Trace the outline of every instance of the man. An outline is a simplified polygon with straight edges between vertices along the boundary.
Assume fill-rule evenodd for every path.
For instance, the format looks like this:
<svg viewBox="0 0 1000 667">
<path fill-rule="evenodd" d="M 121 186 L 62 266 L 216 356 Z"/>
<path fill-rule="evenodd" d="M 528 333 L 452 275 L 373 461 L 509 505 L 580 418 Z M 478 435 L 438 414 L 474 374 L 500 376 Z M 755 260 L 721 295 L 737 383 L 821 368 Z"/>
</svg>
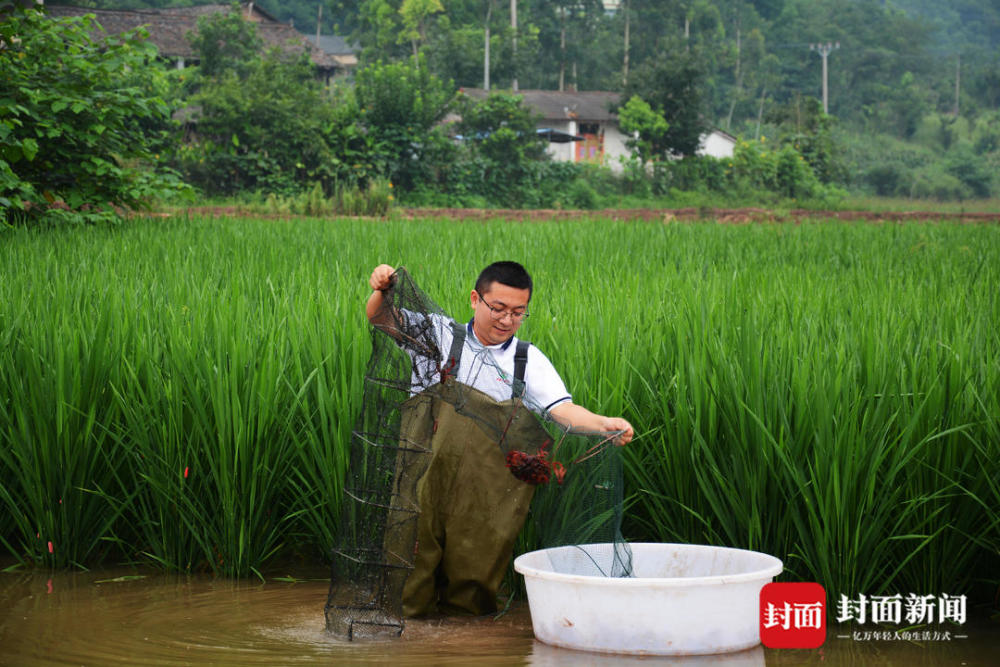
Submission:
<svg viewBox="0 0 1000 667">
<path fill-rule="evenodd" d="M 412 396 L 434 396 L 429 408 L 409 409 L 404 403 L 401 439 L 429 442 L 434 456 L 417 489 L 420 508 L 416 560 L 403 591 L 403 613 L 412 616 L 436 611 L 461 611 L 478 614 L 495 611 L 496 594 L 508 564 L 514 541 L 526 516 L 534 487 L 510 474 L 496 439 L 488 436 L 470 415 L 494 413 L 508 406 L 524 405 L 574 431 L 614 435 L 619 446 L 631 441 L 634 428 L 623 418 L 602 416 L 574 403 L 552 363 L 537 349 L 514 336 L 527 317 L 533 286 L 529 273 L 517 262 L 496 262 L 483 269 L 469 295 L 473 317 L 464 327 L 438 314 L 392 311 L 384 302 L 384 291 L 393 286 L 395 270 L 385 263 L 374 268 L 369 281 L 373 291 L 365 307 L 369 322 L 389 334 L 412 357 Z M 503 437 L 538 441 L 545 434 L 534 418 L 517 422 L 518 434 L 504 432 Z M 416 344 L 414 331 L 429 332 L 430 344 Z M 457 387 L 464 389 L 459 400 L 451 399 Z"/>
</svg>

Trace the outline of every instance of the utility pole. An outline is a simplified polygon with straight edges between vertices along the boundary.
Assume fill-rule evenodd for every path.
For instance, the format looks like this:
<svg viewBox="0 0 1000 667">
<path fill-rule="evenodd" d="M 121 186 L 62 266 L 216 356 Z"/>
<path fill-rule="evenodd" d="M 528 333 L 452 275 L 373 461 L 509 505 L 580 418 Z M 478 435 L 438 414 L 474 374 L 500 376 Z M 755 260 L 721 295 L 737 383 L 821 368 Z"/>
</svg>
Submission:
<svg viewBox="0 0 1000 667">
<path fill-rule="evenodd" d="M 493 0 L 488 0 L 487 5 L 487 11 L 484 26 L 484 34 L 485 38 L 484 45 L 484 59 L 483 86 L 484 90 L 490 91 L 490 40 L 491 36 L 490 31 L 490 22 L 493 5 Z"/>
<path fill-rule="evenodd" d="M 624 0 L 623 7 L 625 23 L 624 28 L 624 51 L 623 74 L 623 88 L 627 85 L 629 69 L 630 23 L 629 4 L 628 0 Z"/>
<path fill-rule="evenodd" d="M 961 64 L 961 57 L 959 53 L 957 56 L 956 71 L 955 94 L 954 113 L 956 119 L 959 115 L 960 107 L 959 103 L 960 95 L 960 86 Z"/>
<path fill-rule="evenodd" d="M 565 89 L 565 76 L 566 54 L 566 15 L 567 11 L 565 7 L 559 7 L 557 10 L 560 17 L 560 58 L 559 81 L 558 91 L 563 92 Z"/>
<path fill-rule="evenodd" d="M 822 59 L 822 92 L 823 108 L 824 114 L 828 114 L 828 67 L 827 60 L 829 55 L 832 51 L 840 48 L 839 42 L 828 42 L 824 43 L 810 44 L 810 50 L 818 52 Z"/>
<path fill-rule="evenodd" d="M 511 0 L 510 5 L 511 25 L 513 33 L 512 46 L 512 54 L 514 61 L 514 74 L 512 82 L 512 88 L 513 92 L 518 92 L 517 65 L 517 0 Z"/>
</svg>

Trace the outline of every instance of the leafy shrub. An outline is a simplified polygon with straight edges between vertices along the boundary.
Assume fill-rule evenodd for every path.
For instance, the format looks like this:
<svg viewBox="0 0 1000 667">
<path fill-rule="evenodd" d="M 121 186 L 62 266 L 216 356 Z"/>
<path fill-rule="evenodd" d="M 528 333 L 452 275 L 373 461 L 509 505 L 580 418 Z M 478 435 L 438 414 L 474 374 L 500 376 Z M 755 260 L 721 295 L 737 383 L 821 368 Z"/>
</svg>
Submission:
<svg viewBox="0 0 1000 667">
<path fill-rule="evenodd" d="M 963 142 L 970 142 L 972 136 L 968 120 L 962 116 L 957 117 L 947 114 L 933 113 L 925 116 L 919 121 L 913 138 L 920 144 L 934 150 L 941 151 L 947 150 Z"/>
<path fill-rule="evenodd" d="M 791 146 L 785 145 L 775 153 L 775 190 L 783 196 L 795 199 L 812 197 L 817 194 L 821 186 L 811 166 L 806 162 L 805 157 Z"/>
<path fill-rule="evenodd" d="M 536 115 L 524 105 L 522 96 L 493 91 L 484 100 L 477 100 L 461 94 L 456 104 L 461 117 L 456 128 L 482 157 L 497 163 L 521 163 L 531 160 L 538 160 L 544 157 L 546 140 L 536 133 Z"/>
<path fill-rule="evenodd" d="M 387 215 L 394 201 L 393 185 L 385 179 L 374 179 L 365 186 L 340 182 L 334 186 L 332 196 L 327 197 L 321 184 L 317 182 L 308 190 L 294 195 L 284 196 L 272 192 L 267 197 L 262 208 L 269 213 L 319 216 L 328 215 L 366 216 L 383 217 Z"/>
<path fill-rule="evenodd" d="M 641 113 L 647 128 L 654 130 L 641 139 L 651 140 L 649 146 L 652 153 L 662 158 L 670 154 L 691 155 L 696 153 L 702 135 L 708 128 L 705 98 L 708 54 L 698 47 L 676 37 L 665 37 L 659 43 L 659 52 L 656 57 L 648 59 L 631 71 L 621 99 L 629 100 L 638 95 L 647 103 L 652 115 L 647 115 L 644 108 Z M 664 124 L 660 124 L 655 117 L 660 116 Z"/>
<path fill-rule="evenodd" d="M 152 92 L 155 79 L 163 74 L 154 64 L 155 51 L 140 30 L 96 42 L 91 36 L 97 27 L 91 16 L 53 19 L 31 9 L 14 9 L 0 21 L 0 70 L 4 75 L 3 93 L 0 97 L 0 221 L 47 219 L 51 222 L 97 220 L 114 216 L 113 206 L 142 207 L 150 198 L 183 189 L 175 174 L 162 167 L 152 150 L 142 122 L 164 123 L 169 119 L 170 108 Z"/>
<path fill-rule="evenodd" d="M 583 162 L 585 163 L 574 163 L 577 169 L 578 177 L 587 181 L 590 186 L 594 188 L 598 195 L 604 197 L 608 197 L 616 195 L 620 193 L 621 189 L 620 183 L 621 177 L 613 172 L 609 166 Z"/>
<path fill-rule="evenodd" d="M 951 150 L 943 162 L 947 173 L 956 178 L 968 189 L 972 196 L 984 198 L 990 196 L 993 188 L 993 174 L 985 165 L 981 157 L 974 154 L 970 145 L 964 143 Z"/>
<path fill-rule="evenodd" d="M 766 190 L 790 198 L 809 198 L 823 195 L 823 188 L 812 169 L 803 156 L 791 145 L 786 144 L 770 151 L 766 145 L 766 141 L 763 137 L 761 142 L 742 141 L 737 144 L 732 161 L 731 177 L 738 188 L 754 190 Z"/>
<path fill-rule="evenodd" d="M 880 196 L 892 196 L 900 194 L 904 184 L 905 174 L 902 168 L 895 164 L 882 164 L 871 167 L 865 174 L 865 182 L 872 187 L 875 193 Z"/>
<path fill-rule="evenodd" d="M 199 19 L 197 32 L 187 36 L 199 53 L 200 65 L 194 77 L 187 75 L 188 140 L 172 157 L 188 180 L 212 196 L 261 191 L 287 198 L 307 191 L 318 182 L 325 196 L 331 196 L 338 183 L 344 182 L 362 187 L 386 173 L 389 160 L 388 151 L 359 125 L 360 111 L 352 89 L 339 88 L 327 91 L 315 77 L 313 67 L 304 53 L 296 57 L 275 48 L 260 56 L 256 26 L 243 18 L 239 11 L 220 12 Z"/>
<path fill-rule="evenodd" d="M 971 194 L 971 190 L 955 176 L 942 170 L 938 167 L 932 166 L 916 171 L 910 190 L 910 196 L 918 198 L 932 198 L 941 201 L 960 200 L 967 199 Z"/>
<path fill-rule="evenodd" d="M 365 188 L 353 187 L 343 184 L 336 189 L 334 195 L 334 207 L 337 212 L 347 215 L 358 215 L 383 217 L 387 215 L 392 205 L 394 199 L 392 183 L 383 178 L 371 180 Z"/>
<path fill-rule="evenodd" d="M 775 164 L 773 157 L 773 151 L 768 151 L 763 140 L 759 142 L 739 141 L 734 150 L 734 154 L 730 162 L 730 175 L 734 183 L 741 191 L 766 190 L 773 191 L 776 185 Z"/>
<path fill-rule="evenodd" d="M 202 76 L 210 79 L 222 76 L 229 72 L 235 72 L 244 79 L 257 58 L 263 43 L 257 33 L 255 24 L 245 19 L 237 4 L 233 3 L 231 11 L 216 12 L 198 18 L 196 31 L 186 36 L 199 57 L 199 69 Z"/>
<path fill-rule="evenodd" d="M 359 116 L 359 125 L 367 132 L 371 149 L 379 154 L 383 163 L 382 175 L 405 191 L 411 189 L 421 182 L 433 181 L 451 160 L 453 153 L 450 143 L 437 125 L 451 108 L 455 95 L 453 83 L 443 81 L 431 73 L 423 56 L 398 63 L 384 63 L 380 61 L 359 70 L 356 75 L 355 95 Z"/>
<path fill-rule="evenodd" d="M 835 118 L 823 112 L 820 101 L 812 97 L 796 98 L 771 110 L 768 114 L 769 121 L 774 124 L 775 133 L 772 138 L 777 146 L 789 145 L 797 151 L 809 165 L 819 182 L 824 183 L 845 182 L 849 176 L 841 157 L 843 150 L 835 136 L 836 122 Z"/>
<path fill-rule="evenodd" d="M 544 206 L 551 203 L 576 175 L 575 165 L 550 161 L 545 151 L 546 141 L 536 133 L 536 117 L 519 96 L 494 91 L 481 101 L 461 95 L 456 106 L 462 117 L 455 130 L 462 138 L 460 164 L 451 174 L 460 190 L 485 196 L 492 204 L 509 207 Z"/>
<path fill-rule="evenodd" d="M 521 206 L 547 208 L 554 206 L 557 200 L 564 199 L 567 190 L 574 181 L 584 178 L 585 170 L 585 165 L 580 163 L 557 161 L 546 158 L 541 160 L 530 163 L 532 179 L 528 184 Z"/>
<path fill-rule="evenodd" d="M 648 197 L 651 193 L 651 180 L 646 170 L 646 166 L 640 158 L 633 156 L 626 158 L 621 158 L 622 170 L 622 188 L 623 194 L 641 197 Z"/>
<path fill-rule="evenodd" d="M 654 191 L 658 194 L 667 194 L 671 188 L 683 190 L 708 191 L 724 191 L 728 186 L 725 160 L 707 156 L 689 156 L 681 159 L 654 163 Z"/>
<path fill-rule="evenodd" d="M 240 72 L 230 70 L 202 82 L 200 91 L 188 101 L 197 111 L 193 140 L 177 152 L 177 164 L 191 182 L 210 194 L 229 194 L 260 189 L 281 194 L 290 194 L 306 189 L 309 183 L 319 182 L 329 190 L 336 181 L 353 177 L 351 165 L 345 164 L 345 156 L 336 154 L 332 146 L 359 148 L 364 139 L 339 137 L 345 130 L 337 108 L 325 97 L 306 59 L 287 63 L 277 51 L 243 64 Z"/>
<path fill-rule="evenodd" d="M 670 124 L 664 119 L 662 106 L 655 110 L 645 101 L 637 95 L 633 95 L 628 100 L 619 110 L 619 123 L 622 131 L 628 135 L 636 135 L 626 140 L 626 145 L 644 162 L 649 161 L 666 154 L 668 149 L 667 136 Z"/>
<path fill-rule="evenodd" d="M 578 209 L 591 210 L 598 208 L 599 202 L 599 198 L 595 189 L 585 180 L 578 178 L 571 183 L 567 191 L 565 201 L 570 207 Z"/>
<path fill-rule="evenodd" d="M 982 114 L 976 119 L 972 133 L 972 141 L 974 150 L 977 154 L 981 154 L 1000 151 L 1000 111 L 990 111 Z"/>
</svg>

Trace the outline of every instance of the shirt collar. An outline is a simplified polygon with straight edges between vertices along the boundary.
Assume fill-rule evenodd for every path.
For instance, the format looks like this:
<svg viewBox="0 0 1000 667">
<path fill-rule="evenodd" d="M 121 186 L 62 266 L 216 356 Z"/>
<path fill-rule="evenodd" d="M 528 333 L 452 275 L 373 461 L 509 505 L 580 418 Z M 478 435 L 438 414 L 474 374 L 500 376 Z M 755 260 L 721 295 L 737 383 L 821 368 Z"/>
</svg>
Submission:
<svg viewBox="0 0 1000 667">
<path fill-rule="evenodd" d="M 474 317 L 467 322 L 467 331 L 469 335 L 473 337 L 474 340 L 478 341 L 478 339 L 475 335 L 473 328 Z M 509 347 L 514 339 L 515 336 L 512 336 L 499 346 L 499 350 L 506 351 Z M 492 347 L 490 346 L 484 346 L 487 347 Z"/>
</svg>

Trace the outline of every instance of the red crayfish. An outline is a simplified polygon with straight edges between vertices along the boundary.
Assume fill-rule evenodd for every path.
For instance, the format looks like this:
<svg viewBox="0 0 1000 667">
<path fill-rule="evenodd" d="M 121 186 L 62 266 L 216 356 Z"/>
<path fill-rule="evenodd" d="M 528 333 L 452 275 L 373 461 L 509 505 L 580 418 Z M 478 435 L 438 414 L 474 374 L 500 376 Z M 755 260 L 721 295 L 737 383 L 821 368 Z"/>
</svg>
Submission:
<svg viewBox="0 0 1000 667">
<path fill-rule="evenodd" d="M 529 484 L 536 485 L 548 483 L 553 475 L 558 483 L 562 484 L 566 471 L 564 466 L 559 461 L 548 461 L 547 452 L 543 446 L 538 453 L 533 455 L 517 450 L 509 450 L 505 456 L 506 466 L 516 478 Z"/>
</svg>

